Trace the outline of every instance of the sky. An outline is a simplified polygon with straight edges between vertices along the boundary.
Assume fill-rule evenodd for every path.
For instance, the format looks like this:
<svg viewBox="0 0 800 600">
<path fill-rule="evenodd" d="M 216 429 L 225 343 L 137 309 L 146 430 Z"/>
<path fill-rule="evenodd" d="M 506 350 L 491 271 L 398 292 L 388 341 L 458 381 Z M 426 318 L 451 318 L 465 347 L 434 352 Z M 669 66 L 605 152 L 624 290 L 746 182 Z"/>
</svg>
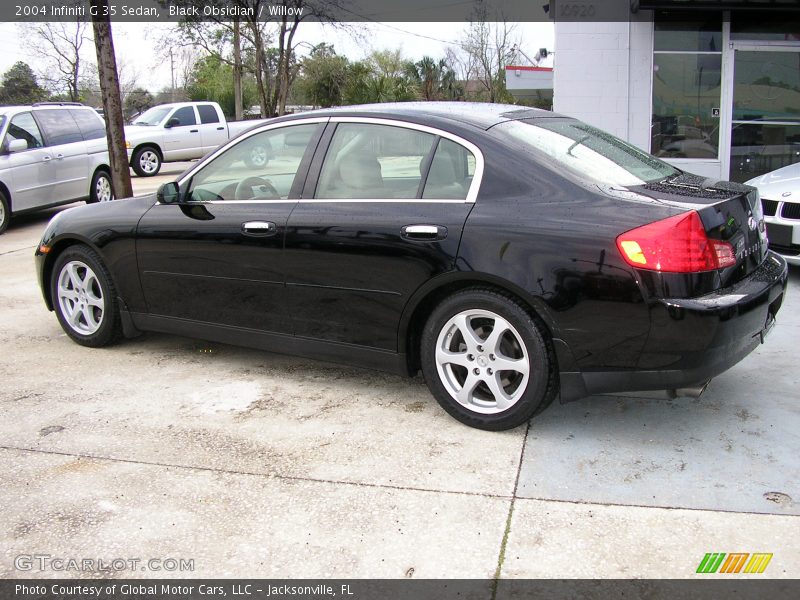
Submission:
<svg viewBox="0 0 800 600">
<path fill-rule="evenodd" d="M 374 50 L 401 48 L 406 58 L 416 60 L 427 54 L 435 58 L 442 58 L 447 47 L 458 40 L 465 28 L 466 23 L 393 23 L 358 23 L 354 29 L 360 34 L 358 39 L 343 31 L 318 23 L 303 23 L 298 30 L 297 38 L 312 45 L 323 41 L 333 44 L 338 54 L 344 55 L 353 60 L 361 59 Z M 131 74 L 135 74 L 139 85 L 155 93 L 171 84 L 170 60 L 156 49 L 158 40 L 169 33 L 174 26 L 170 24 L 112 23 L 117 58 Z M 6 22 L 0 24 L 0 74 L 19 61 L 27 62 L 37 73 L 43 69 L 44 63 L 40 55 L 24 46 L 24 25 Z M 554 29 L 553 23 L 517 23 L 515 27 L 521 41 L 521 50 L 532 58 L 541 47 L 553 51 Z M 86 57 L 94 61 L 94 46 L 86 44 Z"/>
</svg>

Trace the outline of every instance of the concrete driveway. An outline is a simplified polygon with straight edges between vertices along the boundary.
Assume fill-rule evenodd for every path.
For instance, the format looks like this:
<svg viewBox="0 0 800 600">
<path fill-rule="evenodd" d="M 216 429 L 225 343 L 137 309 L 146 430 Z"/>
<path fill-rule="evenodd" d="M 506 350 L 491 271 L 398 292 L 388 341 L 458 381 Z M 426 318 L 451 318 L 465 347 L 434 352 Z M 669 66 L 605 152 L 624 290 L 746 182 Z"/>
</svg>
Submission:
<svg viewBox="0 0 800 600">
<path fill-rule="evenodd" d="M 44 555 L 59 558 L 193 560 L 193 570 L 169 571 L 169 576 L 462 578 L 523 577 L 691 577 L 706 552 L 768 552 L 774 555 L 764 576 L 800 577 L 800 397 L 795 345 L 800 337 L 800 272 L 794 271 L 779 322 L 766 345 L 711 384 L 700 400 L 661 400 L 636 397 L 596 397 L 565 405 L 555 404 L 527 428 L 501 433 L 480 432 L 458 424 L 438 408 L 422 381 L 165 335 L 148 335 L 97 351 L 72 344 L 43 305 L 34 275 L 32 252 L 51 212 L 17 218 L 0 240 L 2 327 L 0 408 L 0 577 L 94 576 L 99 573 L 20 569 L 19 556 Z M 159 577 L 166 571 L 138 567 L 101 575 Z M 134 180 L 135 190 L 148 191 L 176 174 Z"/>
</svg>

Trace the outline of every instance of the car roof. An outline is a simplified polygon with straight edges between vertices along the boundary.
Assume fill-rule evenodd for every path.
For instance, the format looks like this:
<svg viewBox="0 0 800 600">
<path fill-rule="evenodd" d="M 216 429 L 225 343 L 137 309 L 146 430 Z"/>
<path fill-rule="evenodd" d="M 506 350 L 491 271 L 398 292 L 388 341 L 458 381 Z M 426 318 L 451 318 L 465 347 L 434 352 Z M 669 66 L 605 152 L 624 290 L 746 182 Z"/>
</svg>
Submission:
<svg viewBox="0 0 800 600">
<path fill-rule="evenodd" d="M 467 102 L 403 102 L 346 106 L 298 113 L 291 116 L 299 118 L 311 116 L 361 116 L 365 117 L 376 116 L 404 119 L 424 117 L 430 117 L 453 121 L 474 126 L 486 130 L 499 123 L 510 120 L 564 117 L 564 115 L 541 109 L 515 105 Z"/>
</svg>

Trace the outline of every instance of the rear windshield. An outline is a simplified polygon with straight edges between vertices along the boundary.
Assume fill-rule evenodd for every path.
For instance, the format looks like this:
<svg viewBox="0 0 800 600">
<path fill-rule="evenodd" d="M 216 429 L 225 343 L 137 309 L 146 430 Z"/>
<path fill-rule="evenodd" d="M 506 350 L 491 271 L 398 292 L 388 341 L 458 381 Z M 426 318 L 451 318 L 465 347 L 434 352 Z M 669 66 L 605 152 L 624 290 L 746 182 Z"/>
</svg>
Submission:
<svg viewBox="0 0 800 600">
<path fill-rule="evenodd" d="M 678 169 L 605 132 L 580 121 L 549 118 L 545 119 L 509 121 L 498 124 L 494 129 L 503 131 L 532 149 L 544 154 L 554 161 L 557 167 L 566 168 L 579 178 L 603 185 L 630 187 L 662 180 L 680 173 Z"/>
</svg>

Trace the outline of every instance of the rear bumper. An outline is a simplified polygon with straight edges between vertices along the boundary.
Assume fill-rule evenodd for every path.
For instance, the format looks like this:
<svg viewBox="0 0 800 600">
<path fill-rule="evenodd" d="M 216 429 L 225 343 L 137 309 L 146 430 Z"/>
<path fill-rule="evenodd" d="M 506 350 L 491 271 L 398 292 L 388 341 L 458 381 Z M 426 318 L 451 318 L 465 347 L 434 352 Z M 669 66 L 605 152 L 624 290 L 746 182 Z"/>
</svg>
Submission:
<svg viewBox="0 0 800 600">
<path fill-rule="evenodd" d="M 782 303 L 788 279 L 788 266 L 783 257 L 770 252 L 763 264 L 746 278 L 732 286 L 698 298 L 657 300 L 651 306 L 651 328 L 636 370 L 577 372 L 561 372 L 562 402 L 596 394 L 636 391 L 669 390 L 696 386 L 722 373 L 740 361 L 762 343 L 775 321 L 775 317 Z"/>
</svg>

